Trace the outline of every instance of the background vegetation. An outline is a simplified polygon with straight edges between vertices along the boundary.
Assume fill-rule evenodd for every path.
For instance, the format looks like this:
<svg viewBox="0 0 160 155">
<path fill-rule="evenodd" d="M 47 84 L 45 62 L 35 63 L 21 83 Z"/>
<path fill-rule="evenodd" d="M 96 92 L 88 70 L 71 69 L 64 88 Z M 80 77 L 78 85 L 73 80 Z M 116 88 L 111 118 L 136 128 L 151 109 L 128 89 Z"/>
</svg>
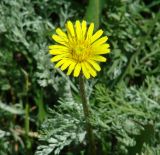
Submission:
<svg viewBox="0 0 160 155">
<path fill-rule="evenodd" d="M 78 91 L 78 80 L 72 77 L 68 77 L 58 69 L 54 69 L 54 65 L 49 62 L 50 57 L 48 53 L 48 45 L 52 44 L 51 36 L 54 32 L 56 27 L 63 27 L 67 20 L 85 19 L 89 22 L 94 21 L 97 28 L 101 27 L 109 38 L 109 42 L 111 46 L 111 54 L 108 55 L 108 62 L 102 65 L 102 70 L 97 77 L 88 81 L 86 87 L 88 96 L 92 110 L 92 116 L 91 120 L 94 130 L 98 155 L 160 155 L 160 0 L 91 0 L 89 2 L 86 0 L 13 0 L 1 0 L 0 3 L 0 105 L 0 155 L 61 155 L 85 155 L 87 148 L 85 138 L 84 119 Z"/>
</svg>

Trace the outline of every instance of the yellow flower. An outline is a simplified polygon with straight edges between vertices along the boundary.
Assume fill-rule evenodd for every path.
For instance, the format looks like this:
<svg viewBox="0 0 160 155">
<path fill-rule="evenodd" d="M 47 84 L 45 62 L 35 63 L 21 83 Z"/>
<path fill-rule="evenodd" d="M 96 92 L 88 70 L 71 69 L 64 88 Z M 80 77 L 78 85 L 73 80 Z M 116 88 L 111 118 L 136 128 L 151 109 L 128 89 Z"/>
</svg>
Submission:
<svg viewBox="0 0 160 155">
<path fill-rule="evenodd" d="M 83 20 L 81 23 L 78 19 L 73 26 L 73 24 L 70 20 L 66 24 L 67 33 L 64 32 L 59 28 L 56 29 L 56 34 L 51 37 L 59 44 L 49 46 L 49 53 L 54 56 L 51 58 L 51 62 L 56 62 L 58 63 L 54 66 L 56 67 L 60 67 L 62 71 L 68 68 L 67 75 L 69 75 L 73 72 L 74 77 L 78 77 L 81 71 L 88 80 L 91 76 L 95 77 L 97 75 L 97 71 L 98 71 L 102 70 L 97 62 L 105 62 L 106 58 L 102 56 L 101 55 L 101 54 L 105 54 L 110 52 L 109 46 L 106 42 L 109 38 L 106 36 L 101 37 L 104 31 L 100 30 L 99 30 L 95 33 L 93 33 L 94 29 L 94 23 L 90 24 L 88 30 L 87 27 L 87 22 Z"/>
</svg>

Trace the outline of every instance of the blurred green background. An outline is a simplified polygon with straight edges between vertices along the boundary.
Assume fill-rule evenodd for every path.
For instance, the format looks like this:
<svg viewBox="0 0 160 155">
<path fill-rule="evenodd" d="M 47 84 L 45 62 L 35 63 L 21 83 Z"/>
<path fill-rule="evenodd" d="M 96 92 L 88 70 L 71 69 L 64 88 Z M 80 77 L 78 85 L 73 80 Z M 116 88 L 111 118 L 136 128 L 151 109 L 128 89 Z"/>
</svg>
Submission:
<svg viewBox="0 0 160 155">
<path fill-rule="evenodd" d="M 92 109 L 92 115 L 91 122 L 93 126 L 97 150 L 97 155 L 160 155 L 160 0 L 54 0 L 0 0 L 0 155 L 87 155 L 86 135 L 83 114 L 78 91 L 79 88 L 77 79 L 67 76 L 58 69 L 54 69 L 54 64 L 50 63 L 50 56 L 48 53 L 48 45 L 53 44 L 51 36 L 55 31 L 56 26 L 64 28 L 65 23 L 68 19 L 72 21 L 85 19 L 89 22 L 95 22 L 97 28 L 102 28 L 104 32 L 109 38 L 109 42 L 111 46 L 111 53 L 107 55 L 108 61 L 102 64 L 102 70 L 96 78 L 88 80 L 86 84 L 87 93 Z"/>
</svg>

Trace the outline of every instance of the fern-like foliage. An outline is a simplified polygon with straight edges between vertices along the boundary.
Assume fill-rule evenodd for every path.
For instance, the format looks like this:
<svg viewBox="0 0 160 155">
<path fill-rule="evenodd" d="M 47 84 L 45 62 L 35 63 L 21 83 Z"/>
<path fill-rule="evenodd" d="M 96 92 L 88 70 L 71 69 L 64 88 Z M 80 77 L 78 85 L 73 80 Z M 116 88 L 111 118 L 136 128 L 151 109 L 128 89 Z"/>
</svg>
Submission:
<svg viewBox="0 0 160 155">
<path fill-rule="evenodd" d="M 111 152 L 113 152 L 113 149 L 115 154 L 119 154 L 120 149 L 122 154 L 129 154 L 131 155 L 136 153 L 140 153 L 144 143 L 151 144 L 152 140 L 160 136 L 158 130 L 159 132 L 159 116 L 158 112 L 160 108 L 159 100 L 160 101 L 159 95 L 160 91 L 159 87 L 160 83 L 159 82 L 159 78 L 147 77 L 146 80 L 140 88 L 138 88 L 135 86 L 127 87 L 124 83 L 120 85 L 113 91 L 109 90 L 106 86 L 100 84 L 96 85 L 95 98 L 96 98 L 94 108 L 93 106 L 94 120 L 94 124 L 97 131 L 96 133 L 100 140 L 110 139 L 109 141 Z M 158 147 L 158 141 L 154 141 L 155 146 Z M 106 151 L 108 152 L 108 148 Z"/>
<path fill-rule="evenodd" d="M 49 113 L 50 115 L 47 119 L 42 125 L 41 132 L 41 137 L 42 138 L 38 139 L 44 143 L 45 141 L 45 144 L 39 145 L 35 154 L 38 155 L 47 155 L 51 153 L 52 151 L 56 155 L 60 154 L 60 153 L 64 148 L 65 147 L 70 145 L 71 146 L 75 147 L 79 145 L 80 144 L 84 145 L 86 142 L 85 143 L 85 138 L 86 132 L 85 134 L 84 120 L 82 106 L 80 102 L 79 101 L 75 101 L 71 92 L 71 87 L 69 83 L 67 83 L 65 87 L 65 89 L 63 89 L 64 95 L 63 93 L 64 98 L 59 100 L 59 105 L 55 107 L 53 108 L 55 109 L 49 109 Z"/>
<path fill-rule="evenodd" d="M 132 86 L 128 88 L 124 83 L 120 85 L 113 91 L 108 89 L 105 85 L 99 84 L 95 84 L 95 90 L 90 97 L 91 98 L 92 116 L 91 121 L 94 129 L 94 133 L 96 138 L 96 145 L 102 148 L 101 154 L 105 154 L 108 152 L 116 154 L 129 154 L 140 153 L 143 149 L 144 144 L 150 145 L 154 135 L 160 136 L 158 131 L 159 127 L 159 116 L 157 112 L 160 108 L 159 102 L 160 84 L 158 78 L 151 77 L 147 77 L 147 78 L 143 85 L 139 88 Z M 41 141 L 45 142 L 45 144 L 38 146 L 36 154 L 50 154 L 52 151 L 55 154 L 60 154 L 60 151 L 67 148 L 67 145 L 75 147 L 79 145 L 83 145 L 85 151 L 86 142 L 85 141 L 85 129 L 81 104 L 80 104 L 78 99 L 76 102 L 74 97 L 69 93 L 70 88 L 65 92 L 69 92 L 64 96 L 67 98 L 63 98 L 59 101 L 59 105 L 54 110 L 50 110 L 50 117 L 46 120 L 42 126 L 41 132 L 42 136 L 40 140 Z M 158 147 L 158 141 L 154 141 L 155 147 Z"/>
</svg>

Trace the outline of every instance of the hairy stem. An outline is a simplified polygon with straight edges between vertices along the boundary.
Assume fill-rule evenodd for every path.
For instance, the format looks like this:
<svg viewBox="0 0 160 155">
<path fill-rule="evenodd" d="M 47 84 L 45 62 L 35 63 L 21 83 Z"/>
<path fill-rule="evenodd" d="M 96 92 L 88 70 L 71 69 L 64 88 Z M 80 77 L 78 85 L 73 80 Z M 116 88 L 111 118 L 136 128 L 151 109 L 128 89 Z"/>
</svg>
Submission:
<svg viewBox="0 0 160 155">
<path fill-rule="evenodd" d="M 86 124 L 87 138 L 88 143 L 89 147 L 89 155 L 96 155 L 96 148 L 94 140 L 93 132 L 91 124 L 89 119 L 90 117 L 89 107 L 88 106 L 86 94 L 85 92 L 84 79 L 83 75 L 81 74 L 79 79 L 80 91 L 81 98 L 82 102 L 84 115 Z"/>
</svg>

